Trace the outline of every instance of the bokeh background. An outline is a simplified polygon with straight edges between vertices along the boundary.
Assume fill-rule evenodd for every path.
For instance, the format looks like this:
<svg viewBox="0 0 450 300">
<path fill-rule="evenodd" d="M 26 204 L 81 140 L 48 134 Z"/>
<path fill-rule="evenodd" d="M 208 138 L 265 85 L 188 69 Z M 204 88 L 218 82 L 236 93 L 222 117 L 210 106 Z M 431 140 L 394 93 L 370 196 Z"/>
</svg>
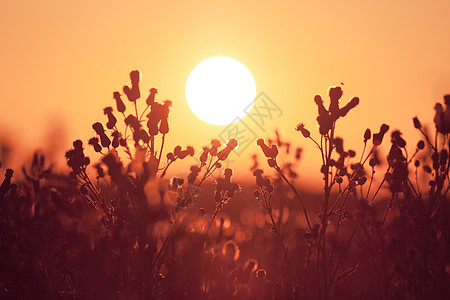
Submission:
<svg viewBox="0 0 450 300">
<path fill-rule="evenodd" d="M 450 93 L 450 2 L 445 0 L 428 2 L 412 0 L 390 1 L 386 0 L 372 1 L 345 0 L 333 1 L 121 1 L 114 0 L 88 1 L 8 1 L 0 0 L 0 83 L 1 87 L 0 140 L 12 146 L 13 154 L 7 165 L 19 164 L 37 148 L 43 149 L 63 166 L 63 155 L 74 139 L 80 138 L 85 141 L 94 134 L 91 123 L 107 120 L 102 111 L 105 106 L 114 106 L 112 93 L 129 82 L 128 72 L 135 69 L 142 72 L 141 88 L 144 95 L 152 86 L 160 90 L 156 100 L 171 99 L 174 104 L 170 117 L 171 132 L 167 140 L 169 150 L 176 145 L 192 144 L 197 150 L 219 134 L 227 127 L 207 124 L 195 117 L 187 105 L 184 94 L 185 82 L 191 70 L 201 61 L 212 56 L 229 56 L 245 64 L 254 76 L 258 92 L 264 91 L 282 110 L 283 114 L 267 123 L 267 128 L 255 130 L 260 137 L 274 137 L 273 130 L 277 128 L 285 139 L 304 148 L 303 157 L 298 168 L 300 186 L 314 186 L 321 177 L 319 155 L 311 144 L 293 129 L 303 121 L 316 137 L 316 108 L 312 98 L 317 94 L 326 95 L 328 87 L 344 83 L 344 102 L 357 95 L 361 100 L 360 105 L 338 124 L 338 135 L 344 137 L 345 146 L 361 152 L 363 131 L 369 127 L 375 133 L 383 122 L 404 132 L 407 142 L 419 139 L 412 125 L 412 117 L 419 115 L 423 123 L 432 124 L 434 102 L 441 101 L 443 94 Z M 251 155 L 258 151 L 255 143 L 239 156 L 233 157 L 231 166 L 243 181 L 250 176 Z"/>
</svg>

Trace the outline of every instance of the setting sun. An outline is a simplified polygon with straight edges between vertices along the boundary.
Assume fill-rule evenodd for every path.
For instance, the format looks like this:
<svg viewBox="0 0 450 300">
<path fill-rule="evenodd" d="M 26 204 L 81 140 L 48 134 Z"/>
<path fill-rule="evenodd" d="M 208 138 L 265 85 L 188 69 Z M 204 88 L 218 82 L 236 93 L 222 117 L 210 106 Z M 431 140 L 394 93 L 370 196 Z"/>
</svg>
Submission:
<svg viewBox="0 0 450 300">
<path fill-rule="evenodd" d="M 252 75 L 248 69 L 241 63 L 234 59 L 226 57 L 213 57 L 203 61 L 195 67 L 188 77 L 186 84 L 186 97 L 189 107 L 198 118 L 208 123 L 216 125 L 225 125 L 230 124 L 238 120 L 244 116 L 247 109 L 253 104 L 256 93 L 256 86 Z"/>
</svg>

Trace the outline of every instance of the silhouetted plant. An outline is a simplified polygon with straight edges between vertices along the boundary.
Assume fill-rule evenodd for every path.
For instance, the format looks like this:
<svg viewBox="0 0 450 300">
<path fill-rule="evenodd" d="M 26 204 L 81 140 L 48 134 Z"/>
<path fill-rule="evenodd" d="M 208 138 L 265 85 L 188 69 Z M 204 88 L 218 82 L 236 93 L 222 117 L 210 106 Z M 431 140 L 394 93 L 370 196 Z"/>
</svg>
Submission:
<svg viewBox="0 0 450 300">
<path fill-rule="evenodd" d="M 85 143 L 101 157 L 94 163 L 86 156 L 83 141 L 77 140 L 66 154 L 70 175 L 58 173 L 42 152 L 36 152 L 22 168 L 22 175 L 6 168 L 0 189 L 0 298 L 11 299 L 271 299 L 449 299 L 450 249 L 449 195 L 450 95 L 444 95 L 444 103 L 435 104 L 434 130 L 429 130 L 415 117 L 412 124 L 423 136 L 411 154 L 406 150 L 408 144 L 400 130 L 392 130 L 386 160 L 381 157 L 381 145 L 390 128 L 384 123 L 374 135 L 369 128 L 362 132 L 362 153 L 346 148 L 343 139 L 337 135 L 336 123 L 360 102 L 355 97 L 345 105 L 338 104 L 344 92 L 339 86 L 329 89 L 330 104 L 327 110 L 320 95 L 313 98 L 318 107 L 318 137 L 301 122 L 295 129 L 317 147 L 321 158 L 320 171 L 323 177 L 324 190 L 319 198 L 297 189 L 296 185 L 303 178 L 296 168 L 303 150 L 282 139 L 276 130 L 276 138 L 256 141 L 274 174 L 262 170 L 255 155 L 252 170 L 257 185 L 252 194 L 232 180 L 233 171 L 227 168 L 218 176 L 224 161 L 237 146 L 237 141 L 231 138 L 225 145 L 215 139 L 199 153 L 199 164 L 191 166 L 186 175 L 168 178 L 168 168 L 178 161 L 195 155 L 194 147 L 178 145 L 168 152 L 163 148 L 169 133 L 170 101 L 157 102 L 157 89 L 150 89 L 142 112 L 138 104 L 141 98 L 139 71 L 131 71 L 130 84 L 123 87 L 123 94 L 114 91 L 115 106 L 104 108 L 105 123 L 96 122 L 91 126 L 95 135 Z M 254 198 L 261 209 L 257 210 L 244 201 L 229 203 L 239 191 L 242 197 Z M 201 207 L 201 201 L 209 201 L 211 212 Z M 215 177 L 213 187 L 206 182 Z"/>
<path fill-rule="evenodd" d="M 158 297 L 162 292 L 167 293 L 169 288 L 160 285 L 162 277 L 168 277 L 168 273 L 164 275 L 162 269 L 171 272 L 177 267 L 168 265 L 168 261 L 176 258 L 178 254 L 169 249 L 175 245 L 178 234 L 185 231 L 181 209 L 195 204 L 200 195 L 201 185 L 214 173 L 237 145 L 237 140 L 231 139 L 222 149 L 219 140 L 212 140 L 212 148 L 204 147 L 199 166 L 193 165 L 186 179 L 173 178 L 170 185 L 164 178 L 169 167 L 176 161 L 194 155 L 194 147 L 188 146 L 184 149 L 179 145 L 163 156 L 164 147 L 166 136 L 169 132 L 169 113 L 171 101 L 157 102 L 155 98 L 157 90 L 152 88 L 146 101 L 146 108 L 140 114 L 136 103 L 140 98 L 139 71 L 130 72 L 131 86 L 124 86 L 123 91 L 133 107 L 132 113 L 125 115 L 127 108 L 118 92 L 113 92 L 118 112 L 122 113 L 125 130 L 121 131 L 112 107 L 106 107 L 103 112 L 107 117 L 106 129 L 100 121 L 91 125 L 97 136 L 90 139 L 89 143 L 103 158 L 94 166 L 97 172 L 97 185 L 89 178 L 87 170 L 90 160 L 84 155 L 82 141 L 74 141 L 74 148 L 66 153 L 67 163 L 72 170 L 71 175 L 79 182 L 81 195 L 100 212 L 106 231 L 104 238 L 113 235 L 104 246 L 102 251 L 108 251 L 111 259 L 117 264 L 117 268 L 125 268 L 118 277 L 123 279 L 122 286 L 117 287 L 117 292 L 126 297 Z M 232 169 L 225 169 L 224 178 L 218 178 L 215 195 L 216 209 L 212 216 L 212 222 L 222 208 L 235 194 L 239 189 L 238 185 L 230 181 Z M 123 150 L 129 160 L 129 165 L 125 167 L 120 156 Z M 175 199 L 170 199 L 169 190 L 175 192 Z M 157 136 L 161 136 L 158 147 Z M 154 231 L 161 230 L 161 235 Z"/>
</svg>

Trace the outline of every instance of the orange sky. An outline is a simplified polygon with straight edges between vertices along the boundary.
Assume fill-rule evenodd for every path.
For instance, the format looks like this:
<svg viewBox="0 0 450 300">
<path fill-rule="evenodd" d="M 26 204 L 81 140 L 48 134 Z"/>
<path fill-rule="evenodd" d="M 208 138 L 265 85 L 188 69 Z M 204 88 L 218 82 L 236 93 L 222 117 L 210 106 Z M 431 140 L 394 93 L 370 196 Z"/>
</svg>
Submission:
<svg viewBox="0 0 450 300">
<path fill-rule="evenodd" d="M 184 86 L 190 72 L 200 61 L 213 56 L 229 56 L 245 64 L 254 76 L 258 93 L 263 90 L 283 111 L 282 116 L 270 122 L 265 130 L 254 130 L 262 137 L 271 136 L 273 128 L 280 128 L 284 137 L 304 148 L 304 156 L 299 168 L 301 185 L 320 178 L 318 152 L 293 129 L 297 123 L 304 122 L 316 137 L 316 108 L 312 98 L 318 93 L 325 95 L 329 86 L 344 82 L 344 102 L 354 96 L 360 97 L 361 104 L 338 124 L 338 135 L 343 136 L 346 144 L 359 152 L 362 146 L 362 136 L 367 126 L 377 132 L 382 122 L 402 130 L 412 146 L 419 136 L 412 130 L 412 116 L 419 115 L 423 123 L 431 124 L 434 102 L 441 100 L 443 94 L 450 93 L 450 1 L 348 1 L 139 1 L 0 1 L 0 77 L 1 87 L 0 138 L 9 140 L 19 152 L 29 153 L 35 147 L 46 148 L 59 145 L 61 156 L 75 138 L 86 140 L 94 134 L 90 124 L 106 120 L 101 109 L 114 104 L 111 94 L 127 83 L 129 70 L 138 69 L 142 74 L 141 86 L 143 93 L 153 86 L 159 90 L 158 100 L 172 99 L 174 106 L 170 116 L 171 131 L 168 141 L 169 146 L 192 144 L 198 149 L 222 132 L 225 127 L 206 124 L 191 113 L 185 100 Z M 252 145 L 230 165 L 246 176 L 250 156 L 259 149 Z"/>
</svg>

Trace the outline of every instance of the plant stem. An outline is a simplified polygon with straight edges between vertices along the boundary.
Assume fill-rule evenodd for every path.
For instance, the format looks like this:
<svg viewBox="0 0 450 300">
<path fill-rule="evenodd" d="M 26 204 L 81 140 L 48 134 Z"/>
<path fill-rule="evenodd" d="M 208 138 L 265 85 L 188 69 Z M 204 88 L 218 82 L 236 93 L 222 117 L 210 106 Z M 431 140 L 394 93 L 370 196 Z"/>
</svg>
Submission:
<svg viewBox="0 0 450 300">
<path fill-rule="evenodd" d="M 282 171 L 277 164 L 275 167 L 275 169 L 283 180 L 284 180 L 295 194 L 297 198 L 300 202 L 306 219 L 309 230 L 311 231 L 312 229 L 311 223 L 310 223 L 308 215 L 307 210 L 303 201 L 298 193 L 298 192 L 296 189 L 285 176 Z"/>
</svg>

